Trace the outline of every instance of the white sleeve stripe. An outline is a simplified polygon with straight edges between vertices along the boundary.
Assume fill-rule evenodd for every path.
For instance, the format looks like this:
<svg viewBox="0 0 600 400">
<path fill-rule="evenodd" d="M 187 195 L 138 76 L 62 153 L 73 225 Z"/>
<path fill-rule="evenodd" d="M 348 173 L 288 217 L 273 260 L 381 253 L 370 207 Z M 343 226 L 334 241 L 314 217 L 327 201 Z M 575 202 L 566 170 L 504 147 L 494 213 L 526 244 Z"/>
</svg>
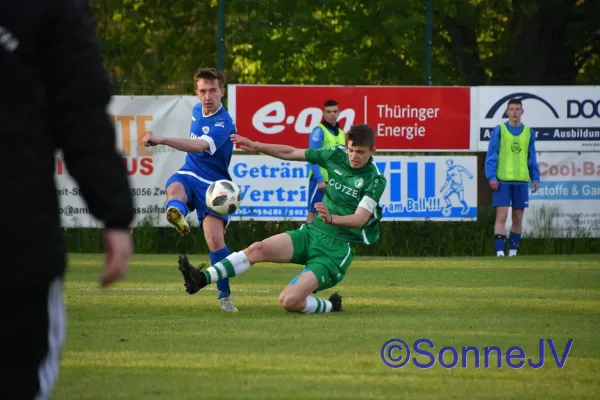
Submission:
<svg viewBox="0 0 600 400">
<path fill-rule="evenodd" d="M 367 196 L 364 196 L 360 202 L 358 206 L 363 208 L 372 213 L 375 211 L 378 203 L 373 199 Z"/>
<path fill-rule="evenodd" d="M 208 143 L 209 147 L 208 151 L 210 155 L 213 155 L 216 151 L 216 146 L 214 142 L 213 138 L 207 135 L 202 135 L 199 139 L 206 141 Z"/>
</svg>

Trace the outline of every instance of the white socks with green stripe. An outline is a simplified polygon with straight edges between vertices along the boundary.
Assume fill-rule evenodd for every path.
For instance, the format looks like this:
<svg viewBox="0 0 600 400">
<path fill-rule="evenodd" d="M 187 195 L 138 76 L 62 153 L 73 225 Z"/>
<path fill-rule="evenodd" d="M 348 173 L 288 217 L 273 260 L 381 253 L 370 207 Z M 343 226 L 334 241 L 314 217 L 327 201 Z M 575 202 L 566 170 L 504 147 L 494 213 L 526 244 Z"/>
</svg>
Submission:
<svg viewBox="0 0 600 400">
<path fill-rule="evenodd" d="M 306 306 L 301 312 L 306 314 L 313 313 L 326 313 L 331 312 L 332 308 L 332 303 L 329 301 L 320 299 L 310 295 L 306 299 Z"/>
<path fill-rule="evenodd" d="M 244 253 L 240 251 L 231 254 L 222 260 L 204 271 L 208 284 L 227 278 L 234 277 L 243 273 L 251 266 L 248 259 Z"/>
<path fill-rule="evenodd" d="M 231 278 L 241 274 L 250 268 L 251 264 L 242 250 L 231 254 L 219 262 L 208 268 L 204 272 L 206 279 L 206 283 L 209 284 L 227 278 Z M 332 311 L 332 304 L 330 301 L 317 298 L 311 295 L 306 298 L 306 306 L 301 312 L 306 314 L 313 313 L 327 313 Z"/>
</svg>

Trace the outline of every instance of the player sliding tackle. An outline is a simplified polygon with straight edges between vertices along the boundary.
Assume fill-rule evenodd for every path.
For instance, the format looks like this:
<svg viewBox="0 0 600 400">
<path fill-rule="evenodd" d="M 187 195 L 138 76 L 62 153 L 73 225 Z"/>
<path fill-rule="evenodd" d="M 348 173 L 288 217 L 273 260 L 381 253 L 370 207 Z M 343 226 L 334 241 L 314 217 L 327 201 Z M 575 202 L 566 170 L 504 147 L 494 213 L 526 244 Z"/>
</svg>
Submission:
<svg viewBox="0 0 600 400">
<path fill-rule="evenodd" d="M 379 201 L 386 185 L 386 180 L 378 170 L 372 158 L 375 151 L 375 133 L 369 125 L 354 125 L 347 133 L 347 146 L 303 150 L 285 145 L 278 145 L 255 142 L 238 135 L 232 135 L 232 141 L 244 150 L 260 152 L 283 160 L 305 161 L 322 166 L 327 170 L 329 176 L 323 201 L 314 205 L 319 214 L 312 223 L 295 230 L 282 233 L 254 243 L 244 250 L 230 255 L 208 268 L 204 265 L 197 268 L 192 266 L 185 254 L 179 257 L 179 268 L 183 275 L 187 292 L 192 295 L 207 285 L 223 279 L 232 278 L 245 272 L 251 265 L 261 262 L 292 263 L 306 266 L 279 295 L 280 305 L 289 312 L 316 313 L 342 311 L 342 299 L 338 293 L 334 293 L 326 301 L 311 294 L 334 287 L 343 280 L 355 254 L 353 243 L 375 244 L 379 237 L 379 222 L 382 216 Z"/>
</svg>

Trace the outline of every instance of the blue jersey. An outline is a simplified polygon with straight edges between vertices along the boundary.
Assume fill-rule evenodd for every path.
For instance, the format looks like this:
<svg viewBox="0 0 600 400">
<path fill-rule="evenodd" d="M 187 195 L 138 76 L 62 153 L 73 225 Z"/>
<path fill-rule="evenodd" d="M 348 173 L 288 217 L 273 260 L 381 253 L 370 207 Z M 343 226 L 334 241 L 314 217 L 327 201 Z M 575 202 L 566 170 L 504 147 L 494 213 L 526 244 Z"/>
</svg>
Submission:
<svg viewBox="0 0 600 400">
<path fill-rule="evenodd" d="M 190 139 L 204 140 L 209 144 L 209 148 L 203 152 L 187 154 L 184 167 L 181 169 L 192 172 L 200 178 L 205 180 L 212 181 L 223 179 L 231 180 L 229 172 L 229 165 L 232 157 L 233 147 L 230 136 L 236 132 L 235 124 L 226 109 L 221 105 L 217 112 L 208 116 L 203 116 L 202 110 L 202 106 L 199 102 L 194 108 L 192 114 L 192 121 L 190 131 Z"/>
</svg>

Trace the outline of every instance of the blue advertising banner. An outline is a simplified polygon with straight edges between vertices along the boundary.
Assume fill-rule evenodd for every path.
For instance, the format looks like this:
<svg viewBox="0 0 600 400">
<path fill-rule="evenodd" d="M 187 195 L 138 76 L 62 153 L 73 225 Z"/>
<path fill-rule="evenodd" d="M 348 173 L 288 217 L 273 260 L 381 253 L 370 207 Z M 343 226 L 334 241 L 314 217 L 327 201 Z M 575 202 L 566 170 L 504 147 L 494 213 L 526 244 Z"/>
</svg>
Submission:
<svg viewBox="0 0 600 400">
<path fill-rule="evenodd" d="M 477 216 L 477 164 L 475 156 L 376 156 L 374 159 L 379 170 L 387 178 L 387 186 L 380 201 L 383 211 L 383 221 L 431 220 L 440 221 L 475 220 Z M 266 156 L 258 156 L 235 154 L 232 159 L 230 170 L 233 181 L 240 186 L 242 193 L 242 204 L 239 211 L 231 219 L 235 221 L 252 219 L 265 221 L 288 220 L 302 221 L 306 219 L 307 205 L 309 197 L 308 163 L 283 161 Z"/>
</svg>

